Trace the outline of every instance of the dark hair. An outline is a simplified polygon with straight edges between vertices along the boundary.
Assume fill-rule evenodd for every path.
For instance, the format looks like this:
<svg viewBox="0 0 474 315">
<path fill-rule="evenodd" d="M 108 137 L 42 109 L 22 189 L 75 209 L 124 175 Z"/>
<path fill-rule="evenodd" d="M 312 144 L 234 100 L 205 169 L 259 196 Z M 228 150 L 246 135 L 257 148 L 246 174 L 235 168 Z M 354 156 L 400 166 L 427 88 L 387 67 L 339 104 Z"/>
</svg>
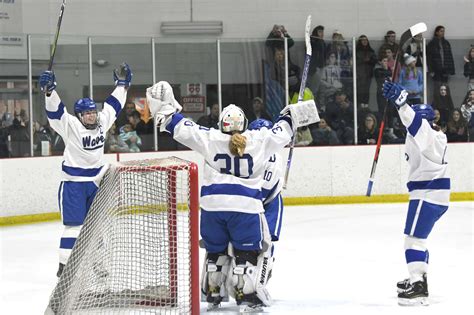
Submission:
<svg viewBox="0 0 474 315">
<path fill-rule="evenodd" d="M 312 36 L 317 36 L 318 31 L 324 31 L 324 26 L 320 25 L 319 25 L 315 27 L 312 32 Z"/>
<path fill-rule="evenodd" d="M 434 37 L 436 37 L 436 33 L 440 30 L 446 28 L 444 26 L 440 25 L 436 26 L 436 27 L 434 31 Z"/>
<path fill-rule="evenodd" d="M 141 117 L 140 113 L 136 110 L 135 110 L 133 111 L 132 111 L 129 117 L 133 117 L 136 118 L 141 119 Z"/>
</svg>

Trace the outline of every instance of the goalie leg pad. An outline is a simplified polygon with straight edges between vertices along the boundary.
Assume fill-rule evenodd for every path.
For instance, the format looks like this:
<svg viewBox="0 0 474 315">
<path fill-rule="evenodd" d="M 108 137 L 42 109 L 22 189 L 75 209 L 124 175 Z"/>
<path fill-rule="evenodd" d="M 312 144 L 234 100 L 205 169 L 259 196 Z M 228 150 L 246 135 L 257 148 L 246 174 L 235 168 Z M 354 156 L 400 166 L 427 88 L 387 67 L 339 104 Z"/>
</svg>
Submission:
<svg viewBox="0 0 474 315">
<path fill-rule="evenodd" d="M 223 300 L 228 300 L 228 295 L 225 284 L 231 265 L 231 258 L 225 253 L 206 253 L 201 282 L 202 300 L 217 305 Z"/>
<path fill-rule="evenodd" d="M 234 249 L 235 259 L 232 264 L 232 274 L 229 276 L 228 285 L 229 294 L 234 297 L 238 305 L 243 304 L 269 306 L 273 303 L 271 297 L 266 288 L 266 284 L 268 279 L 268 273 L 271 268 L 272 260 L 270 256 L 271 249 L 261 253 L 257 251 L 245 251 Z"/>
</svg>

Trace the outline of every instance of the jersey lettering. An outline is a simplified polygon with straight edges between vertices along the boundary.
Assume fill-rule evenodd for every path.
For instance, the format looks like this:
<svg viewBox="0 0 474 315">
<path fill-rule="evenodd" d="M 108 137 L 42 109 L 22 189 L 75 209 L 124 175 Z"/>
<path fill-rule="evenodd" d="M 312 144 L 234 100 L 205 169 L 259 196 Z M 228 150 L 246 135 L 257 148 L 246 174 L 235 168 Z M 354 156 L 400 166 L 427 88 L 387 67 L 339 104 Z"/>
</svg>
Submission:
<svg viewBox="0 0 474 315">
<path fill-rule="evenodd" d="M 244 154 L 242 157 L 238 156 L 231 157 L 230 155 L 226 154 L 215 154 L 214 161 L 216 162 L 220 160 L 224 160 L 225 166 L 226 167 L 220 168 L 220 172 L 224 174 L 232 174 L 237 177 L 244 178 L 249 178 L 253 173 L 253 165 L 254 165 L 252 156 L 249 154 Z M 241 161 L 247 161 L 245 162 L 241 163 Z"/>
</svg>

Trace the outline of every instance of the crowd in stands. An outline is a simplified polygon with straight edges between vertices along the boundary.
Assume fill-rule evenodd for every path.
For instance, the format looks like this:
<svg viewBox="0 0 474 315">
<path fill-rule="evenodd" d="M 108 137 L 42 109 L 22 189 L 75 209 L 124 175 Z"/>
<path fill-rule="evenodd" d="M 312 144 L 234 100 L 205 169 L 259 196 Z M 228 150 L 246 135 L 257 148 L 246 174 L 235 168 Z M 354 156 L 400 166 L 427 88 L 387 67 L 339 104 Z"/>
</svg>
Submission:
<svg viewBox="0 0 474 315">
<path fill-rule="evenodd" d="M 333 32 L 330 40 L 325 41 L 325 26 L 319 25 L 312 30 L 311 37 L 312 54 L 303 100 L 315 99 L 321 118 L 320 122 L 297 131 L 296 146 L 314 145 L 318 146 L 354 144 L 356 134 L 358 144 L 376 144 L 380 124 L 386 110 L 385 129 L 383 133 L 383 143 L 403 143 L 406 131 L 399 119 L 398 114 L 382 95 L 382 85 L 385 80 L 392 77 L 396 68 L 395 79 L 409 92 L 408 103 L 413 104 L 428 102 L 422 98 L 424 81 L 428 79 L 432 83 L 429 87 L 431 103 L 436 113 L 435 123 L 447 136 L 449 142 L 474 141 L 474 45 L 468 48 L 463 58 L 464 64 L 462 73 L 467 80 L 466 94 L 461 104 L 453 104 L 449 83 L 456 70 L 450 42 L 445 37 L 445 27 L 437 26 L 431 39 L 427 40 L 426 53 L 427 73 L 423 73 L 423 43 L 421 34 L 412 38 L 402 53 L 401 61 L 397 68 L 396 54 L 399 47 L 396 33 L 391 30 L 387 31 L 379 48 L 375 51 L 366 35 L 361 35 L 357 38 L 355 55 L 351 46 L 338 29 Z M 116 153 L 154 151 L 155 147 L 153 119 L 129 100 L 108 133 L 105 149 L 106 153 Z M 296 44 L 283 25 L 274 25 L 265 42 L 269 64 L 269 77 L 284 90 L 288 81 L 290 103 L 297 102 L 301 82 L 302 68 L 293 62 L 290 49 Z M 30 126 L 28 114 L 25 110 L 9 109 L 6 101 L 0 99 L 0 158 L 30 156 Z M 33 152 L 35 156 L 46 155 L 61 155 L 64 149 L 64 140 L 46 124 L 35 121 L 33 125 Z M 261 118 L 273 121 L 274 115 L 267 110 L 265 95 L 257 95 L 249 99 L 246 113 L 249 121 Z M 200 125 L 210 128 L 218 128 L 219 104 L 211 103 L 207 113 L 197 120 Z M 158 133 L 159 150 L 187 149 L 174 141 L 168 133 Z M 356 67 L 357 93 L 357 130 L 354 129 L 353 61 Z M 376 99 L 370 100 L 370 92 L 374 80 L 376 87 Z M 288 56 L 285 56 L 284 38 L 287 38 Z M 288 61 L 288 78 L 285 69 L 285 61 Z"/>
</svg>

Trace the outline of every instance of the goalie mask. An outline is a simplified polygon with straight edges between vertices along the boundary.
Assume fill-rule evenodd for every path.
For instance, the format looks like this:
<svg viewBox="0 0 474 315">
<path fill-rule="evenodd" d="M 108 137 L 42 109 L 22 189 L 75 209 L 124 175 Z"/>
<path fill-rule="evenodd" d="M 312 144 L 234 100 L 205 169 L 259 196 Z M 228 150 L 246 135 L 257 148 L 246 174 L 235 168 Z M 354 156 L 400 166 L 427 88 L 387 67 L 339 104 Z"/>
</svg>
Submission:
<svg viewBox="0 0 474 315">
<path fill-rule="evenodd" d="M 435 115 L 434 111 L 431 105 L 423 104 L 417 104 L 411 106 L 413 110 L 417 113 L 421 115 L 422 118 L 427 120 L 431 123 L 434 121 Z"/>
<path fill-rule="evenodd" d="M 97 128 L 98 124 L 98 120 L 97 107 L 96 103 L 90 98 L 82 98 L 77 101 L 74 105 L 74 111 L 76 116 L 86 129 L 92 130 Z"/>
<path fill-rule="evenodd" d="M 247 129 L 248 121 L 242 109 L 234 104 L 231 104 L 225 107 L 220 115 L 219 120 L 219 128 L 221 132 L 231 134 L 234 132 L 238 132 L 242 133 Z"/>
</svg>

